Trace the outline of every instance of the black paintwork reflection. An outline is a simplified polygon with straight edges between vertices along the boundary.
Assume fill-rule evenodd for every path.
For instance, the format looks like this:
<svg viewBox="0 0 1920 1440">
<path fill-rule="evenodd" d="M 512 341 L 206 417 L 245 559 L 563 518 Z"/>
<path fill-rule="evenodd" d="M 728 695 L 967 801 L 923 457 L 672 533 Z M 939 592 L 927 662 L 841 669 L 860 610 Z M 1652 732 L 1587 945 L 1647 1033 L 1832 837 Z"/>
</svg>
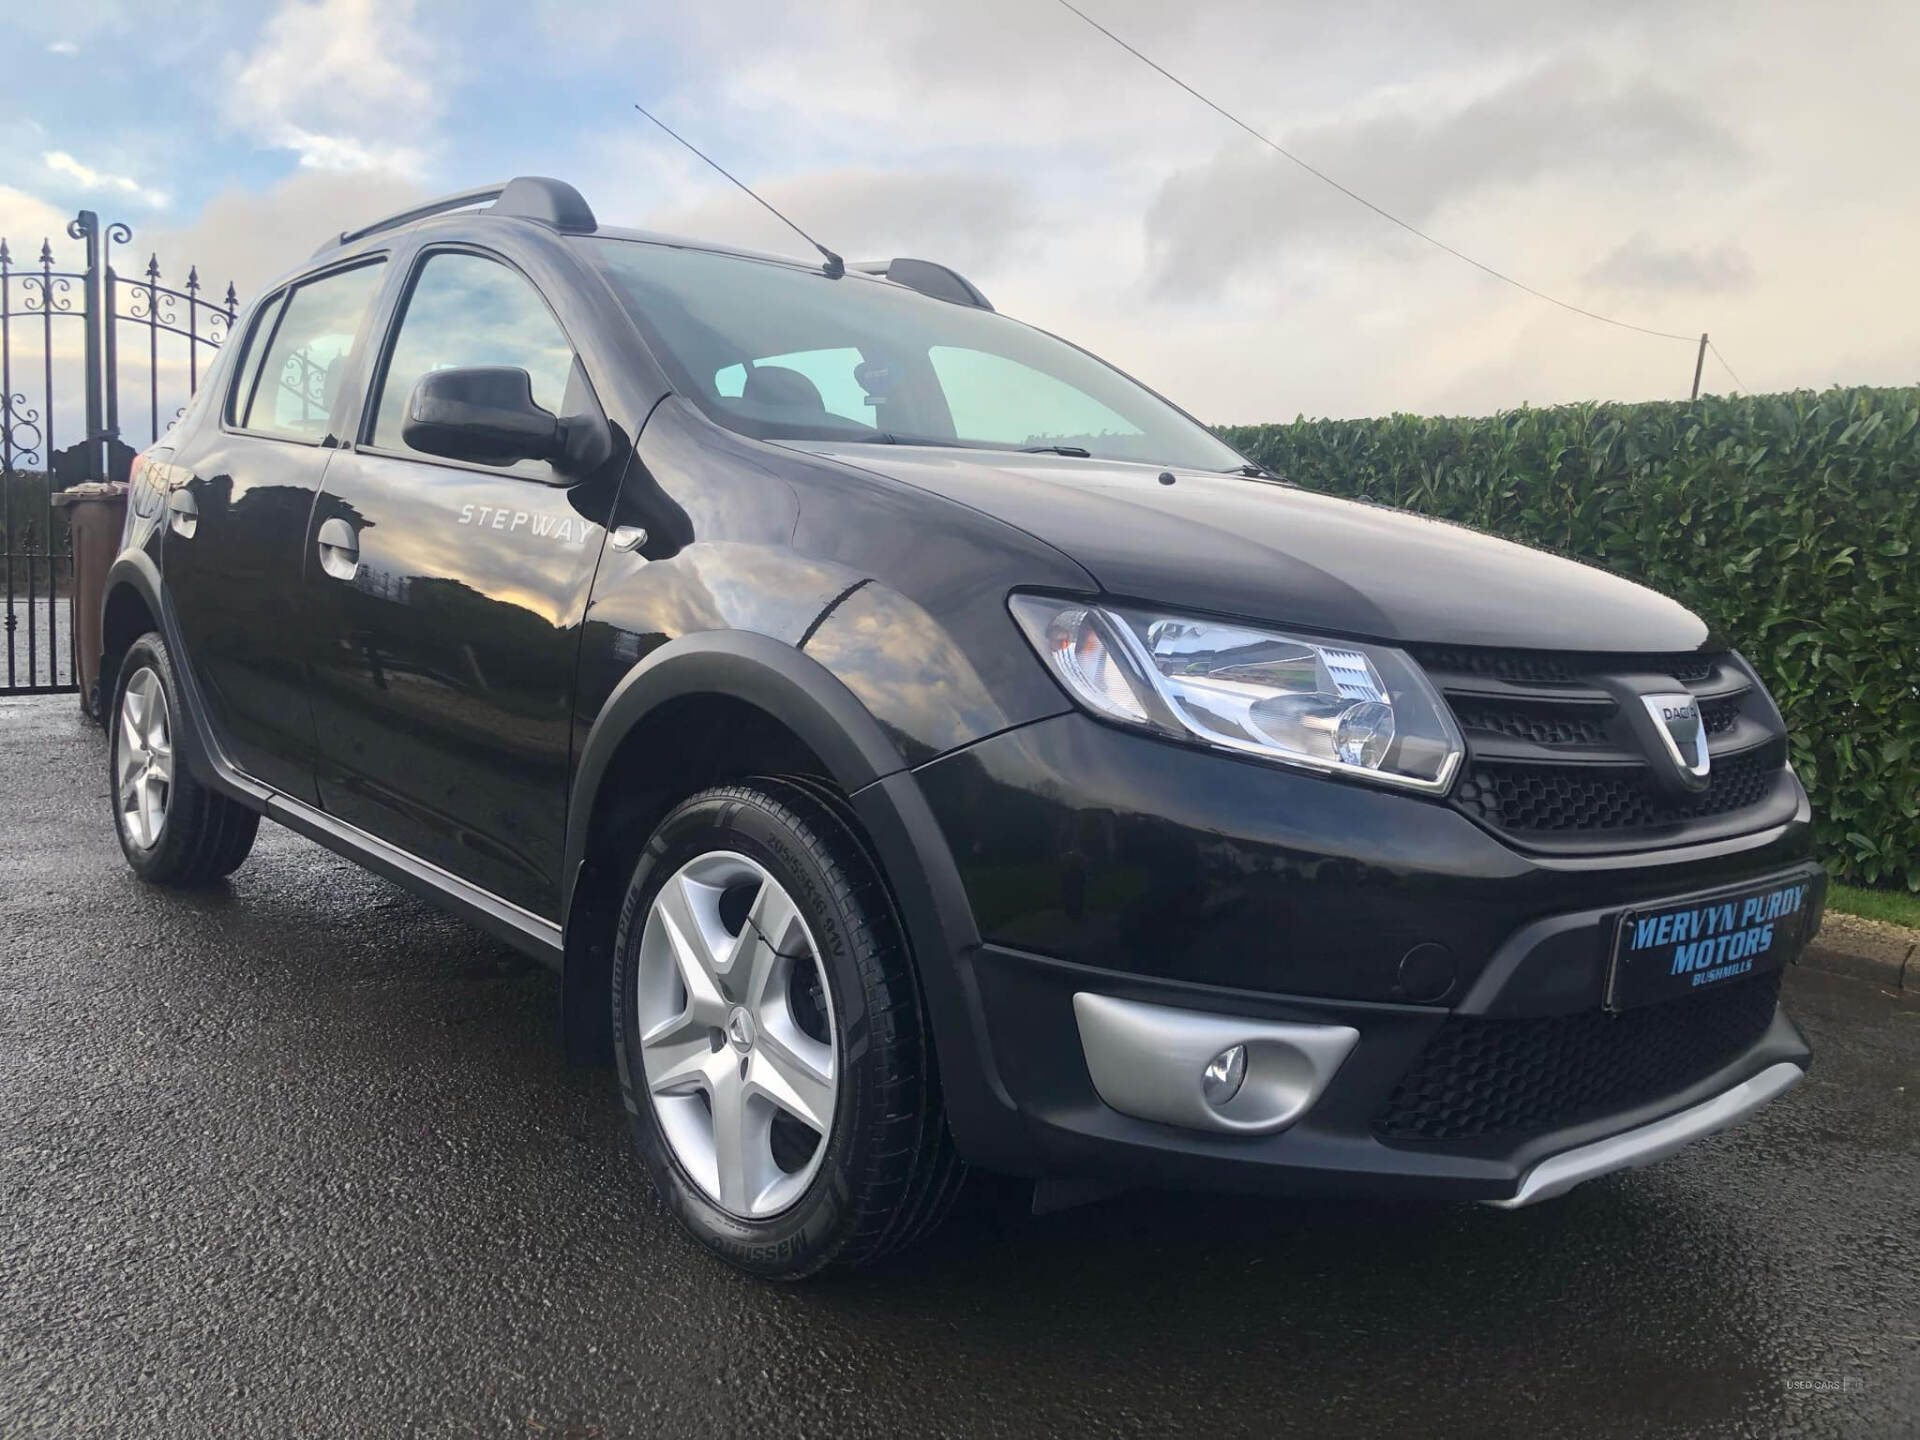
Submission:
<svg viewBox="0 0 1920 1440">
<path fill-rule="evenodd" d="M 300 583 L 308 513 L 333 451 L 282 441 L 223 437 L 195 458 L 188 489 L 199 511 L 191 538 L 169 530 L 162 551 L 168 590 L 185 645 L 216 730 L 232 759 L 246 772 L 297 798 L 314 802 L 314 738 L 307 700 Z"/>
<path fill-rule="evenodd" d="M 590 519 L 568 489 L 466 469 L 363 454 L 341 454 L 315 507 L 311 535 L 330 518 L 344 519 L 358 534 L 359 567 L 351 582 L 331 577 L 314 563 L 307 583 L 321 802 L 331 812 L 536 913 L 553 915 L 565 818 L 571 691 L 580 622 L 604 534 L 605 511 Z M 611 489 L 603 480 L 580 488 L 586 501 Z"/>
<path fill-rule="evenodd" d="M 921 769 L 917 777 L 954 852 L 983 940 L 1111 970 L 1299 995 L 1399 1002 L 1398 962 L 1416 944 L 1441 941 L 1455 954 L 1461 994 L 1500 943 L 1521 924 L 1544 915 L 1633 902 L 1715 885 L 1799 860 L 1807 853 L 1807 825 L 1796 822 L 1775 843 L 1718 860 L 1593 872 L 1545 870 L 1505 847 L 1444 805 L 1135 736 L 1074 714 L 998 736 Z M 1597 983 L 1601 942 L 1588 934 L 1585 951 L 1566 959 Z"/>
<path fill-rule="evenodd" d="M 582 737 L 607 696 L 632 667 L 661 644 L 686 634 L 739 628 L 798 642 L 812 619 L 857 575 L 795 555 L 788 545 L 798 507 L 792 487 L 760 466 L 739 464 L 701 444 L 699 434 L 675 414 L 672 401 L 662 404 L 643 432 L 608 526 L 644 528 L 649 538 L 636 552 L 606 554 L 588 614 L 581 648 L 578 720 Z"/>
<path fill-rule="evenodd" d="M 806 654 L 840 677 L 887 729 L 909 764 L 919 763 L 1008 725 L 1008 717 L 991 696 L 973 664 L 925 609 L 880 583 L 863 581 L 837 599 L 817 623 L 804 648 Z"/>
<path fill-rule="evenodd" d="M 1057 552 L 997 521 L 874 475 L 734 435 L 669 397 L 647 423 L 610 525 L 641 525 L 650 537 L 638 553 L 606 555 L 587 619 L 581 653 L 578 731 L 583 738 L 612 688 L 654 648 L 685 635 L 724 629 L 746 629 L 794 643 L 845 683 L 893 736 L 907 764 L 1066 706 L 1063 696 L 1033 661 L 1004 609 L 1010 577 L 1024 584 L 1086 589 L 1089 577 Z"/>
<path fill-rule="evenodd" d="M 1168 606 L 1248 616 L 1285 625 L 1392 640 L 1604 651 L 1690 651 L 1710 643 L 1709 629 L 1681 604 L 1599 569 L 1430 517 L 1246 478 L 1182 470 L 1172 486 L 1158 483 L 1159 466 L 1060 457 L 928 448 L 810 443 L 807 448 L 886 471 L 900 482 L 977 506 L 1061 547 L 1112 592 Z"/>
</svg>

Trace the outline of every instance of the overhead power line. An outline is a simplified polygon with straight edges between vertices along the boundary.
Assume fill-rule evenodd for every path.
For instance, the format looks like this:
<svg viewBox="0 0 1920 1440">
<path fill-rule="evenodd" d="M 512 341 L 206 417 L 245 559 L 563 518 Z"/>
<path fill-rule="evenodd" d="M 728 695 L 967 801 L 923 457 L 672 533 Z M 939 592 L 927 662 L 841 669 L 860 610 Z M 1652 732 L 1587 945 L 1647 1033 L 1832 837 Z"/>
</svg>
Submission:
<svg viewBox="0 0 1920 1440">
<path fill-rule="evenodd" d="M 1727 372 L 1734 381 L 1736 386 L 1740 391 L 1745 392 L 1747 388 L 1719 350 L 1709 338 L 1707 346 L 1718 362 Z"/>
<path fill-rule="evenodd" d="M 1294 154 L 1162 66 L 1068 0 L 1058 0 L 1062 6 L 1201 103 L 1262 144 L 1316 178 L 1382 218 L 1457 259 L 1510 286 L 1567 311 L 1597 321 L 1650 336 L 1697 344 L 1699 336 L 1662 331 L 1611 317 L 1561 299 L 1513 277 L 1469 255 L 1381 207 L 1301 157 Z"/>
</svg>

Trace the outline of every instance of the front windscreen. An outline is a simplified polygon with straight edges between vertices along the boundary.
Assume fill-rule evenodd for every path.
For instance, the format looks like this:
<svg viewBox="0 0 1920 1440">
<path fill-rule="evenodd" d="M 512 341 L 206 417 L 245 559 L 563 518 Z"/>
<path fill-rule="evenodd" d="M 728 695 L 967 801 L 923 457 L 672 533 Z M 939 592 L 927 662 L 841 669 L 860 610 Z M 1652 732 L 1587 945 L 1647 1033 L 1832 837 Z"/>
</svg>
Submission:
<svg viewBox="0 0 1920 1440">
<path fill-rule="evenodd" d="M 1108 365 L 1047 334 L 994 313 L 938 300 L 891 283 L 851 274 L 835 281 L 817 269 L 650 242 L 600 238 L 586 242 L 681 390 L 718 423 L 755 437 L 954 445 L 1013 450 L 1059 447 L 1100 457 L 1225 471 L 1245 462 L 1199 425 Z"/>
</svg>

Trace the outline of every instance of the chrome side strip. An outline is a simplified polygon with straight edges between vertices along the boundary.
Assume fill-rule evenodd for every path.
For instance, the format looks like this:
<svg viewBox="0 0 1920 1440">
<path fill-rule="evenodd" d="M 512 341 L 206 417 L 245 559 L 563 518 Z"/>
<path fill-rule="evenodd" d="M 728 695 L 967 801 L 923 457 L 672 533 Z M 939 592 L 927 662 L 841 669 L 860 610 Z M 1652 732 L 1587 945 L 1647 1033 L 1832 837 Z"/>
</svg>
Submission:
<svg viewBox="0 0 1920 1440">
<path fill-rule="evenodd" d="M 363 830 L 278 791 L 270 791 L 265 806 L 265 816 L 433 900 L 546 963 L 558 965 L 562 947 L 562 927 Z"/>
<path fill-rule="evenodd" d="M 1802 1080 L 1806 1072 L 1797 1064 L 1781 1061 L 1700 1104 L 1640 1127 L 1547 1158 L 1528 1171 L 1514 1197 L 1482 1202 L 1500 1209 L 1514 1209 L 1556 1196 L 1584 1181 L 1616 1171 L 1644 1166 L 1667 1156 L 1702 1137 L 1733 1126 Z"/>
</svg>

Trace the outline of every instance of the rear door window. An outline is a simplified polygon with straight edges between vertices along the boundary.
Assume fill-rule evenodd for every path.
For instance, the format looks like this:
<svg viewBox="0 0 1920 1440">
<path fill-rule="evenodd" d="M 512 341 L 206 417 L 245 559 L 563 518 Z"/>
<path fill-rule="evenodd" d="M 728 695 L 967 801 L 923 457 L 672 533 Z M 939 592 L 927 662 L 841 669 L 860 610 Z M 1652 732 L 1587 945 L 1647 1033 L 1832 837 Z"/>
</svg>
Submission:
<svg viewBox="0 0 1920 1440">
<path fill-rule="evenodd" d="M 354 340 L 379 288 L 384 266 L 376 261 L 296 285 L 281 310 L 257 367 L 242 366 L 246 393 L 234 406 L 241 428 L 275 437 L 317 443 L 328 435 L 331 411 L 347 376 Z"/>
</svg>

